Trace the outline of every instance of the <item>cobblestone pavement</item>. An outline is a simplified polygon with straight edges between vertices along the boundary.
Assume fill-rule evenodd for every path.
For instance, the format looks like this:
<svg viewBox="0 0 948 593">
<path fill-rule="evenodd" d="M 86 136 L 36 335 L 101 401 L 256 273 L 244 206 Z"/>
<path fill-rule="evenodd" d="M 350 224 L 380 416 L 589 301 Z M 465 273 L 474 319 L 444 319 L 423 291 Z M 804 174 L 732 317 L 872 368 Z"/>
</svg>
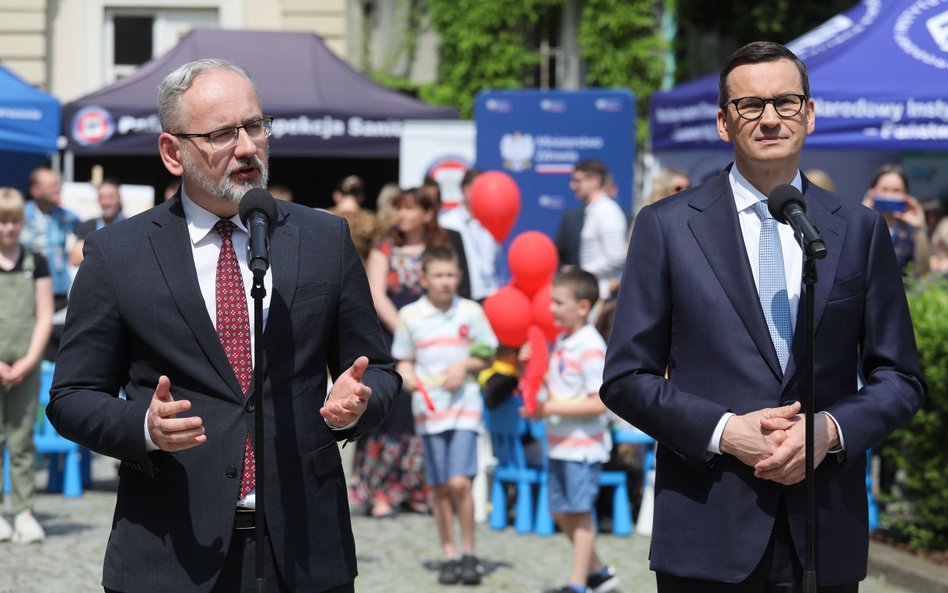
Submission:
<svg viewBox="0 0 948 593">
<path fill-rule="evenodd" d="M 80 498 L 70 499 L 44 493 L 38 496 L 36 513 L 49 534 L 45 542 L 28 546 L 0 543 L 0 593 L 100 593 L 101 566 L 113 511 L 116 461 L 98 457 L 94 460 L 94 487 Z M 430 517 L 407 514 L 393 519 L 380 520 L 359 516 L 352 518 L 357 544 L 360 575 L 355 582 L 358 593 L 418 593 L 460 590 L 460 586 L 449 587 L 436 585 L 439 549 L 434 524 Z M 512 528 L 496 533 L 479 524 L 476 543 L 486 571 L 482 586 L 463 589 L 483 593 L 536 593 L 562 585 L 569 572 L 570 551 L 566 538 L 559 534 L 547 538 L 516 534 Z M 655 593 L 654 578 L 647 567 L 648 539 L 638 535 L 623 539 L 606 535 L 599 538 L 597 548 L 603 559 L 615 566 L 622 580 L 618 591 L 624 593 Z M 909 593 L 875 579 L 870 579 L 861 584 L 860 593 Z M 37 481 L 45 486 L 45 478 L 40 476 Z"/>
</svg>

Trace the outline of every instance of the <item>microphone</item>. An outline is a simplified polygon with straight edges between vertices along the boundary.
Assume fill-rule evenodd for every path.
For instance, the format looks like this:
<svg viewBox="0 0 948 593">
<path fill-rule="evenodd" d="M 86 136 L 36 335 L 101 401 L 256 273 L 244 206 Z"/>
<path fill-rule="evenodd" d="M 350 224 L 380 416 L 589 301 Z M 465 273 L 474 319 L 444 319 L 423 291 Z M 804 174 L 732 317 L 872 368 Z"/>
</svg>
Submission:
<svg viewBox="0 0 948 593">
<path fill-rule="evenodd" d="M 792 185 L 784 184 L 776 187 L 772 190 L 768 198 L 768 209 L 772 217 L 781 223 L 788 224 L 793 228 L 795 237 L 806 255 L 815 259 L 823 259 L 827 253 L 825 245 L 819 232 L 806 215 L 806 208 L 802 193 Z"/>
<path fill-rule="evenodd" d="M 269 248 L 268 229 L 270 221 L 276 218 L 277 208 L 274 198 L 263 188 L 252 188 L 246 192 L 240 202 L 239 211 L 240 220 L 249 230 L 249 239 L 247 245 L 247 264 L 254 275 L 255 279 L 263 277 L 269 266 Z"/>
</svg>

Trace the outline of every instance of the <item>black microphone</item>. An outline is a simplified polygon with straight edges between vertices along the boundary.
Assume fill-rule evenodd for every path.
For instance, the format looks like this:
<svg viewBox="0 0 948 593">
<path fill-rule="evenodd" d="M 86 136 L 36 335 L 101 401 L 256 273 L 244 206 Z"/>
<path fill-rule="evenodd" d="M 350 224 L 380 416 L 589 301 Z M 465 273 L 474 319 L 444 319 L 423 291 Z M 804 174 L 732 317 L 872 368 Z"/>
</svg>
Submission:
<svg viewBox="0 0 948 593">
<path fill-rule="evenodd" d="M 247 245 L 247 265 L 253 273 L 255 278 L 262 278 L 269 266 L 269 250 L 268 229 L 270 221 L 276 218 L 277 208 L 274 198 L 263 188 L 253 188 L 246 192 L 241 200 L 239 208 L 239 215 L 242 222 L 249 230 L 249 239 Z"/>
<path fill-rule="evenodd" d="M 772 217 L 781 223 L 788 224 L 793 228 L 795 237 L 806 254 L 815 259 L 823 259 L 827 253 L 825 245 L 819 232 L 806 215 L 806 208 L 802 193 L 792 185 L 784 184 L 776 187 L 772 190 L 768 198 L 768 209 Z"/>
</svg>

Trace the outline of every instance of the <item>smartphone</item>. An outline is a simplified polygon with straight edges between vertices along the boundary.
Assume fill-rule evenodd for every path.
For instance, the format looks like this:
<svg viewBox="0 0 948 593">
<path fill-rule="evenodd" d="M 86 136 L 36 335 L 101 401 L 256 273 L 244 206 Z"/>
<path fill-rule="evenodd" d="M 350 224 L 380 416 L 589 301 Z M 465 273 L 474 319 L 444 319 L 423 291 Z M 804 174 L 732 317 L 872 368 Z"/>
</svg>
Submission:
<svg viewBox="0 0 948 593">
<path fill-rule="evenodd" d="M 907 202 L 899 198 L 887 197 L 875 195 L 877 196 L 873 196 L 873 207 L 876 211 L 884 213 L 903 212 L 907 211 Z"/>
</svg>

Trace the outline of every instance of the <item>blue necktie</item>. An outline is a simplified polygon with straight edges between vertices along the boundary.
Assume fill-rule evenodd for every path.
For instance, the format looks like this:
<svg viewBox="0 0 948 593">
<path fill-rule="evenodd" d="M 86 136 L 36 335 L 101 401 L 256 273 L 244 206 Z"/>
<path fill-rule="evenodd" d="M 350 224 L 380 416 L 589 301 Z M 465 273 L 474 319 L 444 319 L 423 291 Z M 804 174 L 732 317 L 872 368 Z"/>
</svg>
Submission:
<svg viewBox="0 0 948 593">
<path fill-rule="evenodd" d="M 778 223 L 769 213 L 766 199 L 753 204 L 754 210 L 761 219 L 761 229 L 759 241 L 759 298 L 772 340 L 782 369 L 785 370 L 789 357 L 792 340 L 792 330 L 789 304 L 782 252 L 778 229 Z"/>
</svg>

